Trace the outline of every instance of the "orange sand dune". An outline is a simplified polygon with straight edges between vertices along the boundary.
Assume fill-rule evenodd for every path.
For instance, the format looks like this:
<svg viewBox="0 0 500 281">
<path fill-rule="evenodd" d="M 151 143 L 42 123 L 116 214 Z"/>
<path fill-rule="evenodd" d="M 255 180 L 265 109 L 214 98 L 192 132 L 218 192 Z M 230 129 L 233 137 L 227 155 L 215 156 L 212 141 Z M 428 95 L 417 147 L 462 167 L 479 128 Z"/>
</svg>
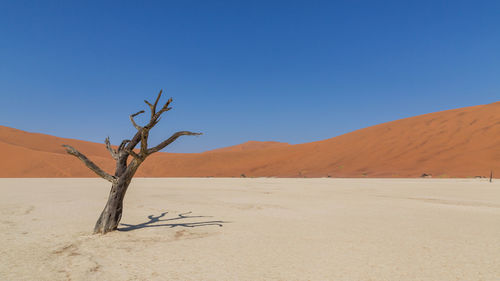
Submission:
<svg viewBox="0 0 500 281">
<path fill-rule="evenodd" d="M 461 177 L 488 176 L 491 170 L 500 174 L 500 102 L 491 104 L 476 106 L 428 114 L 381 124 L 322 141 L 295 145 L 272 142 L 250 142 L 236 146 L 214 150 L 209 152 L 188 154 L 166 153 L 158 153 L 150 157 L 138 171 L 138 176 L 153 177 L 234 177 L 245 176 L 252 177 L 417 177 L 424 173 L 431 174 L 435 177 Z M 0 127 L 0 150 L 5 157 L 0 166 L 0 177 L 90 177 L 95 176 L 75 158 L 65 154 L 60 145 L 66 143 L 74 146 L 87 155 L 106 170 L 111 171 L 115 165 L 102 144 L 58 138 L 48 135 L 29 133 L 6 127 Z"/>
<path fill-rule="evenodd" d="M 249 141 L 244 143 L 232 146 L 216 149 L 205 152 L 205 153 L 222 152 L 233 152 L 242 151 L 255 150 L 268 148 L 273 147 L 288 146 L 291 144 L 286 143 L 270 141 Z"/>
</svg>

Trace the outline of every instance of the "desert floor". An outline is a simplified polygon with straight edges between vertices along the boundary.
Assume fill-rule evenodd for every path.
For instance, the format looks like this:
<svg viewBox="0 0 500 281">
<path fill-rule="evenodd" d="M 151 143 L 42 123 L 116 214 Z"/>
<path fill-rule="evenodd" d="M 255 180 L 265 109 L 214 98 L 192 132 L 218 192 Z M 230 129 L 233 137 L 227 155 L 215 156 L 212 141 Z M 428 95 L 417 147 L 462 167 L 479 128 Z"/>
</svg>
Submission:
<svg viewBox="0 0 500 281">
<path fill-rule="evenodd" d="M 260 179 L 173 178 L 169 179 L 134 179 L 126 198 L 121 230 L 105 235 L 91 235 L 92 228 L 106 200 L 110 185 L 101 179 L 0 179 L 0 280 L 7 280 L 500 280 L 500 180 L 492 182 L 475 179 Z"/>
</svg>

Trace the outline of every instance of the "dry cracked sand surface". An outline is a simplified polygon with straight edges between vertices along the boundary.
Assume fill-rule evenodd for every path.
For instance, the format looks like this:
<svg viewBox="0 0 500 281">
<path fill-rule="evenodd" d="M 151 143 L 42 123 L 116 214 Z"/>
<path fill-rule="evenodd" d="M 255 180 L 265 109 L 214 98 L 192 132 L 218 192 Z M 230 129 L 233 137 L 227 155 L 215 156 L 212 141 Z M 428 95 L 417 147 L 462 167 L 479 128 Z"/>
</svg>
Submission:
<svg viewBox="0 0 500 281">
<path fill-rule="evenodd" d="M 0 179 L 0 280 L 434 280 L 500 280 L 500 181 L 490 183 L 484 180 L 458 179 L 207 179 L 152 179 L 142 178 L 133 180 L 126 198 L 121 230 L 105 235 L 90 235 L 93 225 L 106 201 L 109 183 L 98 179 Z"/>
</svg>

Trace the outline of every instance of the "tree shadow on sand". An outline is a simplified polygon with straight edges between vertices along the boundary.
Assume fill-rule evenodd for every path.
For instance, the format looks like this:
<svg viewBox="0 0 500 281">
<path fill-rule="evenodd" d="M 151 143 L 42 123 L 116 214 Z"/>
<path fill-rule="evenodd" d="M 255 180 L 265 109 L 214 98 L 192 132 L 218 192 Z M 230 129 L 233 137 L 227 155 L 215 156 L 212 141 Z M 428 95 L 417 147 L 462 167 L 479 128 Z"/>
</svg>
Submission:
<svg viewBox="0 0 500 281">
<path fill-rule="evenodd" d="M 159 216 L 149 215 L 148 217 L 149 221 L 135 225 L 122 223 L 120 224 L 126 227 L 116 229 L 119 231 L 130 231 L 143 228 L 154 227 L 171 227 L 169 228 L 178 227 L 191 227 L 212 226 L 217 226 L 222 227 L 224 223 L 229 223 L 224 221 L 210 221 L 188 222 L 167 223 L 161 224 L 155 224 L 159 222 L 176 221 L 185 219 L 198 218 L 207 218 L 212 216 L 190 216 L 191 212 L 184 213 L 178 214 L 178 216 L 173 218 L 161 219 L 169 212 L 162 212 Z"/>
</svg>

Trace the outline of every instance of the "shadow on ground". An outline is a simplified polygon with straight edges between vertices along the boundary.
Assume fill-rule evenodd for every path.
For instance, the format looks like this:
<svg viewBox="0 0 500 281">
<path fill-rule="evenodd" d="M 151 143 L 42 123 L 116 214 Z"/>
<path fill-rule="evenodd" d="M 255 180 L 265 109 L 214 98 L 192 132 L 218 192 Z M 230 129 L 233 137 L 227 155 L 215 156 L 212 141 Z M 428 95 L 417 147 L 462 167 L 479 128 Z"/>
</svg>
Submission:
<svg viewBox="0 0 500 281">
<path fill-rule="evenodd" d="M 178 227 L 191 227 L 212 226 L 217 226 L 222 227 L 224 223 L 228 223 L 228 222 L 216 220 L 212 221 L 185 222 L 180 221 L 182 220 L 196 218 L 207 218 L 212 216 L 194 216 L 188 215 L 193 212 L 182 213 L 177 216 L 178 217 L 162 219 L 168 212 L 163 212 L 159 216 L 149 215 L 148 217 L 149 221 L 135 225 L 122 223 L 120 224 L 125 227 L 118 228 L 118 231 L 130 231 L 139 229 L 143 228 L 154 227 L 171 227 L 169 228 Z M 160 222 L 175 222 L 173 223 L 164 223 L 156 224 Z"/>
</svg>

